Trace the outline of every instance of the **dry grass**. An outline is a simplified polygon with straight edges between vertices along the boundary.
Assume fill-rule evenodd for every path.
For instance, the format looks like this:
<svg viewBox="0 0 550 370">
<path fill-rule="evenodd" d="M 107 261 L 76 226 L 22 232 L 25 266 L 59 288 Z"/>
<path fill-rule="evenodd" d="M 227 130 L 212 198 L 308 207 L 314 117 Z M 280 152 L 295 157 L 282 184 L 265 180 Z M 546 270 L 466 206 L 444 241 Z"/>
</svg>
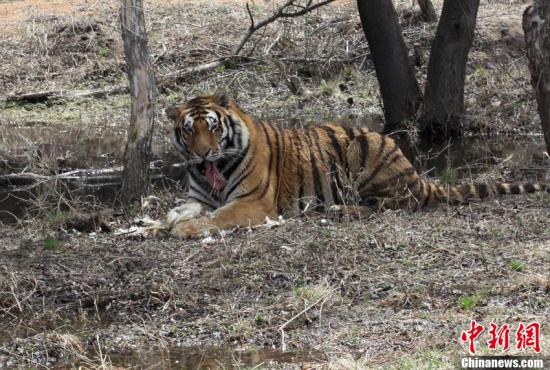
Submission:
<svg viewBox="0 0 550 370">
<path fill-rule="evenodd" d="M 229 356 L 207 355 L 224 359 L 225 366 L 253 366 L 264 361 L 267 367 L 276 367 L 264 351 L 249 355 L 245 351 L 251 348 L 281 349 L 280 327 L 285 324 L 285 342 L 290 350 L 313 350 L 323 355 L 305 356 L 279 367 L 296 369 L 300 362 L 319 362 L 326 368 L 448 368 L 464 348 L 457 344 L 459 334 L 473 317 L 483 322 L 545 321 L 550 306 L 548 261 L 550 242 L 548 227 L 550 200 L 547 195 L 511 197 L 457 208 L 445 207 L 416 214 L 389 211 L 377 213 L 365 220 L 336 222 L 321 215 L 289 220 L 275 229 L 243 230 L 207 244 L 199 241 L 155 240 L 96 232 L 79 234 L 66 225 L 77 214 L 97 210 L 86 200 L 52 185 L 34 199 L 35 212 L 16 226 L 2 226 L 0 278 L 0 367 L 69 365 L 109 368 L 148 363 L 146 357 L 150 350 L 173 351 L 168 359 L 151 354 L 153 364 L 192 361 L 198 351 L 187 346 L 230 346 Z M 253 38 L 245 51 L 252 56 L 210 72 L 173 80 L 162 76 L 227 54 L 249 22 L 242 3 L 170 1 L 147 6 L 150 45 L 159 81 L 159 108 L 220 86 L 230 90 L 246 110 L 284 126 L 338 118 L 364 125 L 363 116 L 376 121 L 382 114 L 378 88 L 356 11 L 349 1 L 341 1 L 301 18 L 274 24 Z M 467 125 L 471 132 L 513 133 L 512 143 L 461 142 L 458 157 L 444 146 L 427 152 L 420 147 L 410 149 L 421 169 L 445 182 L 479 178 L 544 179 L 548 169 L 534 140 L 525 142 L 526 149 L 507 159 L 519 133 L 539 132 L 527 69 L 516 30 L 523 5 L 522 1 L 485 1 L 481 6 L 478 30 L 467 69 Z M 43 89 L 94 87 L 124 81 L 122 52 L 116 24 L 116 8 L 111 1 L 81 5 L 83 13 L 56 15 L 30 9 L 19 33 L 4 33 L 0 38 L 0 95 Z M 50 173 L 59 170 L 59 157 L 76 159 L 73 166 L 88 166 L 106 157 L 109 166 L 120 162 L 120 148 L 115 145 L 125 133 L 128 105 L 126 96 L 24 105 L 0 102 L 0 125 L 12 127 L 0 131 L 0 155 L 26 154 L 12 162 L 35 172 Z M 410 49 L 417 49 L 423 63 L 415 71 L 423 84 L 434 26 L 407 21 L 412 1 L 397 3 L 404 22 L 403 31 Z M 149 209 L 135 209 L 132 215 L 160 217 L 182 193 L 174 188 L 154 193 L 160 198 Z M 159 114 L 159 129 L 154 141 L 156 157 L 166 157 L 168 122 Z M 130 226 L 132 217 L 110 216 L 104 219 L 114 228 Z M 270 13 L 272 3 L 256 2 L 253 10 L 258 17 Z M 296 77 L 301 82 L 301 95 L 291 91 Z M 66 145 L 67 154 L 57 148 L 47 151 L 48 144 Z M 549 341 L 543 341 L 543 353 L 550 351 Z M 488 146 L 483 155 L 472 148 Z M 128 351 L 139 356 L 119 356 Z"/>
<path fill-rule="evenodd" d="M 447 364 L 450 358 L 465 351 L 457 343 L 459 333 L 473 317 L 482 322 L 544 321 L 550 303 L 547 298 L 550 278 L 547 270 L 550 241 L 547 226 L 549 201 L 547 197 L 518 197 L 459 208 L 445 208 L 414 214 L 390 211 L 377 214 L 362 222 L 323 222 L 317 217 L 289 220 L 278 228 L 250 233 L 242 231 L 209 244 L 171 240 L 138 240 L 101 234 L 94 235 L 62 234 L 54 251 L 43 247 L 43 240 L 31 236 L 16 248 L 3 250 L 5 264 L 0 276 L 0 290 L 6 303 L 0 314 L 5 325 L 1 330 L 21 339 L 4 341 L 1 352 L 12 351 L 31 340 L 22 329 L 48 335 L 59 331 L 63 322 L 83 326 L 86 330 L 75 329 L 93 349 L 99 342 L 104 355 L 127 351 L 159 349 L 193 345 L 224 345 L 281 348 L 279 327 L 320 297 L 329 297 L 291 322 L 285 329 L 288 349 L 311 348 L 325 353 L 334 369 L 353 358 L 357 368 L 383 366 L 415 368 L 414 364 Z M 43 361 L 31 352 L 23 352 L 18 362 Z M 20 235 L 20 231 L 10 229 L 4 238 L 4 246 Z M 512 268 L 513 261 L 522 261 L 522 271 Z M 47 311 L 57 313 L 46 326 Z"/>
</svg>

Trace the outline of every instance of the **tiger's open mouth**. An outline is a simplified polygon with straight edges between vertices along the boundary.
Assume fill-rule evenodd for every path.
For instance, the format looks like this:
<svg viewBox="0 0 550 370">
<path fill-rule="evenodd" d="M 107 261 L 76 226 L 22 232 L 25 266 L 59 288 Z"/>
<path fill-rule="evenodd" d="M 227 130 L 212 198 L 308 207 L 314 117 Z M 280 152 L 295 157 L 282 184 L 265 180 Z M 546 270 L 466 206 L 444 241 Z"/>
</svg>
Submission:
<svg viewBox="0 0 550 370">
<path fill-rule="evenodd" d="M 205 177 L 212 188 L 219 191 L 224 189 L 227 184 L 227 181 L 223 175 L 219 170 L 216 162 L 206 161 L 202 161 L 197 167 L 201 174 Z"/>
</svg>

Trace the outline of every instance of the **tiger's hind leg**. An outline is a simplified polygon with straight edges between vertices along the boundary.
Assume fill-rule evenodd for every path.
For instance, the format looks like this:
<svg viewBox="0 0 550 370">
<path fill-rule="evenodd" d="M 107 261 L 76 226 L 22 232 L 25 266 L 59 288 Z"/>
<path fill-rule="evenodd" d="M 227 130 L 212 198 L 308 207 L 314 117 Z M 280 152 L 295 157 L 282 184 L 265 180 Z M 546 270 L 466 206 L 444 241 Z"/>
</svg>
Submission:
<svg viewBox="0 0 550 370">
<path fill-rule="evenodd" d="M 350 144 L 346 155 L 350 174 L 355 190 L 359 196 L 361 204 L 372 199 L 377 199 L 379 206 L 374 208 L 416 210 L 430 203 L 430 199 L 425 199 L 421 196 L 423 192 L 420 187 L 424 185 L 413 166 L 403 154 L 392 138 L 374 132 L 366 132 L 355 138 Z"/>
</svg>

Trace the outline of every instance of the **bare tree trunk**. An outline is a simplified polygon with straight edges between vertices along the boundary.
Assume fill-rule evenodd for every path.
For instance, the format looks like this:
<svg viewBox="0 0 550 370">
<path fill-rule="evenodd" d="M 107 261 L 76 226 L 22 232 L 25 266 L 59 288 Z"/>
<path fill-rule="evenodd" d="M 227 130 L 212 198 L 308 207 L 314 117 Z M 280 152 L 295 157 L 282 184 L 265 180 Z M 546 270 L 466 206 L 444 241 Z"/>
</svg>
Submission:
<svg viewBox="0 0 550 370">
<path fill-rule="evenodd" d="M 444 2 L 441 16 L 432 46 L 427 76 L 427 82 L 424 99 L 423 115 L 421 119 L 421 131 L 423 136 L 429 139 L 441 139 L 445 137 L 458 136 L 463 133 L 464 99 L 464 85 L 466 64 L 469 50 L 473 40 L 474 32 L 479 4 L 479 0 L 445 0 Z"/>
<path fill-rule="evenodd" d="M 417 0 L 417 2 L 421 10 L 422 18 L 427 22 L 436 22 L 437 20 L 437 15 L 435 11 L 435 9 L 431 0 Z"/>
<path fill-rule="evenodd" d="M 389 132 L 402 127 L 404 122 L 413 118 L 417 111 L 421 98 L 421 93 L 412 67 L 409 62 L 407 46 L 404 41 L 396 12 L 391 1 L 385 0 L 357 0 L 358 8 L 362 24 L 373 59 L 383 101 L 386 122 L 384 130 Z"/>
<path fill-rule="evenodd" d="M 155 85 L 148 52 L 146 31 L 142 0 L 121 0 L 120 17 L 123 43 L 127 66 L 127 72 L 130 86 L 131 104 L 130 126 L 128 132 L 128 137 L 125 154 L 125 160 L 120 193 L 120 199 L 125 203 L 140 199 L 146 192 L 150 184 L 149 164 L 151 153 L 151 143 L 154 126 L 154 91 Z"/>
<path fill-rule="evenodd" d="M 550 1 L 546 0 L 534 0 L 533 5 L 527 8 L 523 15 L 523 26 L 527 48 L 527 52 L 532 79 L 532 85 L 535 90 L 542 127 L 546 143 L 547 151 L 550 155 Z"/>
</svg>

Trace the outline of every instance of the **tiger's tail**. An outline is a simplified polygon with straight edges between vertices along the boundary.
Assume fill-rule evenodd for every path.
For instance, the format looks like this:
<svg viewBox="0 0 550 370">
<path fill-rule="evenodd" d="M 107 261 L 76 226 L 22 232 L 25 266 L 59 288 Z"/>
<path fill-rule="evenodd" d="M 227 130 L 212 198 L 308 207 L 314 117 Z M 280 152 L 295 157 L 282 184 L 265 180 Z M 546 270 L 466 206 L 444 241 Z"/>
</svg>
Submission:
<svg viewBox="0 0 550 370">
<path fill-rule="evenodd" d="M 498 182 L 494 183 L 470 183 L 454 186 L 445 186 L 437 184 L 428 180 L 419 179 L 416 187 L 410 189 L 411 195 L 416 201 L 415 209 L 421 208 L 439 203 L 447 203 L 455 205 L 465 204 L 471 202 L 510 194 L 514 195 L 541 192 L 550 193 L 550 185 L 539 183 L 525 183 L 521 184 L 515 183 Z"/>
</svg>

